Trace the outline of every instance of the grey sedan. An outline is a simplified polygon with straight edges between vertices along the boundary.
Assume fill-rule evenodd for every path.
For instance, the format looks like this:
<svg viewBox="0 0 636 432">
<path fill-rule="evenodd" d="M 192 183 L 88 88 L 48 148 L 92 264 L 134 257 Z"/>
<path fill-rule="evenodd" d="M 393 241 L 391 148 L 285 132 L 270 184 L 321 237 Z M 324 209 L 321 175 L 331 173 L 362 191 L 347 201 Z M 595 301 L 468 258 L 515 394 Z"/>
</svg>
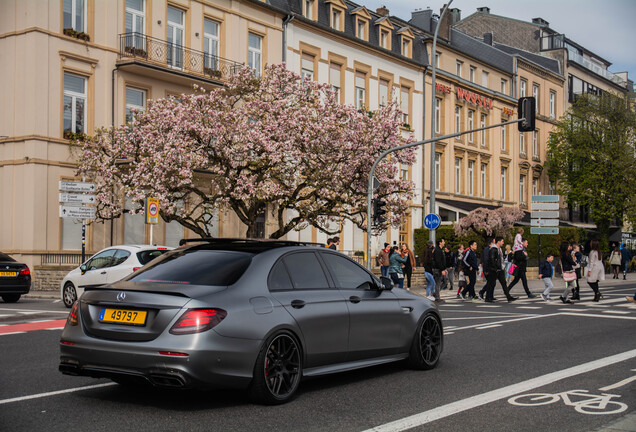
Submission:
<svg viewBox="0 0 636 432">
<path fill-rule="evenodd" d="M 246 388 L 254 400 L 267 404 L 283 403 L 294 397 L 302 377 L 315 376 L 403 360 L 412 368 L 431 369 L 438 364 L 443 345 L 442 323 L 436 306 L 429 300 L 393 286 L 388 278 L 379 279 L 346 256 L 326 248 L 286 241 L 262 241 L 234 239 L 204 239 L 168 253 L 119 282 L 90 289 L 73 305 L 60 341 L 61 354 L 60 371 L 66 374 L 108 378 L 123 384 L 145 382 L 160 387 L 185 388 Z"/>
</svg>

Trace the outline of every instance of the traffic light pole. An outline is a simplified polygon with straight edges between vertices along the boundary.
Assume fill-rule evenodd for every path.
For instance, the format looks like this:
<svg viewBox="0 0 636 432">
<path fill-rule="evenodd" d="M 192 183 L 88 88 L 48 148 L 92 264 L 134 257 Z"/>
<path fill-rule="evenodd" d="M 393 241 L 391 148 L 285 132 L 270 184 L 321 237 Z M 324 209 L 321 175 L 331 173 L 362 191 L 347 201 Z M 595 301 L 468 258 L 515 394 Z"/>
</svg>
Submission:
<svg viewBox="0 0 636 432">
<path fill-rule="evenodd" d="M 385 151 L 377 158 L 372 166 L 369 176 L 368 187 L 367 218 L 367 239 L 366 254 L 365 256 L 367 269 L 371 270 L 371 262 L 370 255 L 371 251 L 372 213 L 373 185 L 373 178 L 375 170 L 378 164 L 388 155 L 395 152 L 413 147 L 427 144 L 442 140 L 448 139 L 471 133 L 503 126 L 525 122 L 526 122 L 526 117 L 519 119 L 467 131 L 441 136 L 396 147 Z"/>
</svg>

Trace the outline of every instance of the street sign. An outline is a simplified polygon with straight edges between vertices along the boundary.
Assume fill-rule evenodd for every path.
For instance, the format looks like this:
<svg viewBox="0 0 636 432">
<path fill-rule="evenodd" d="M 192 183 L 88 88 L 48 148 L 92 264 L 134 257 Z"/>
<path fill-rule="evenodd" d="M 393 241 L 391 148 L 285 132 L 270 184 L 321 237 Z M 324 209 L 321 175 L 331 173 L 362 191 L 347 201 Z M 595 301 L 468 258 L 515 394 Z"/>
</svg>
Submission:
<svg viewBox="0 0 636 432">
<path fill-rule="evenodd" d="M 59 181 L 59 190 L 63 191 L 74 192 L 95 192 L 96 188 L 95 183 L 85 182 Z"/>
<path fill-rule="evenodd" d="M 373 190 L 375 190 L 379 187 L 381 183 L 380 183 L 379 179 L 376 178 L 378 177 L 373 176 Z"/>
<path fill-rule="evenodd" d="M 96 195 L 84 194 L 60 193 L 59 196 L 59 202 L 66 203 L 74 203 L 91 204 L 95 203 L 96 199 Z"/>
<path fill-rule="evenodd" d="M 155 198 L 147 198 L 145 205 L 146 220 L 146 224 L 158 224 L 159 208 L 159 200 Z"/>
<path fill-rule="evenodd" d="M 430 213 L 428 214 L 427 214 L 424 221 L 425 227 L 431 230 L 435 230 L 439 227 L 441 223 L 441 219 L 439 215 L 431 213 Z"/>
<path fill-rule="evenodd" d="M 559 202 L 560 196 L 558 195 L 532 195 L 531 198 L 531 202 Z"/>
<path fill-rule="evenodd" d="M 531 218 L 544 219 L 554 218 L 558 219 L 559 217 L 559 211 L 535 211 L 531 212 Z"/>
<path fill-rule="evenodd" d="M 551 227 L 558 227 L 559 225 L 559 220 L 557 219 L 532 219 L 531 222 L 531 226 L 536 227 L 544 227 L 542 226 Z"/>
<path fill-rule="evenodd" d="M 531 202 L 531 209 L 532 211 L 537 210 L 559 210 L 559 203 L 557 202 Z"/>
<path fill-rule="evenodd" d="M 531 227 L 531 234 L 559 234 L 559 228 L 557 227 Z"/>
<path fill-rule="evenodd" d="M 74 206 L 60 205 L 60 211 L 59 216 L 62 217 L 82 219 L 95 219 L 95 207 L 79 206 Z"/>
</svg>

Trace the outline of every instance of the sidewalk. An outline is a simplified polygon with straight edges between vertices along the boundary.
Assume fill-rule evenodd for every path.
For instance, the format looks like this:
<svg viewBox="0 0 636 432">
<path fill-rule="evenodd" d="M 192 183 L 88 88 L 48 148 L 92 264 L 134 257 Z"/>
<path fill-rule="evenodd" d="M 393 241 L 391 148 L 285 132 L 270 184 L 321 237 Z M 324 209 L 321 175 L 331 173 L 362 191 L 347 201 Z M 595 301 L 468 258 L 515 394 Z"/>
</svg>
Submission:
<svg viewBox="0 0 636 432">
<path fill-rule="evenodd" d="M 598 429 L 593 432 L 636 432 L 636 411 L 632 411 L 632 412 L 620 418 L 613 422 Z"/>
</svg>

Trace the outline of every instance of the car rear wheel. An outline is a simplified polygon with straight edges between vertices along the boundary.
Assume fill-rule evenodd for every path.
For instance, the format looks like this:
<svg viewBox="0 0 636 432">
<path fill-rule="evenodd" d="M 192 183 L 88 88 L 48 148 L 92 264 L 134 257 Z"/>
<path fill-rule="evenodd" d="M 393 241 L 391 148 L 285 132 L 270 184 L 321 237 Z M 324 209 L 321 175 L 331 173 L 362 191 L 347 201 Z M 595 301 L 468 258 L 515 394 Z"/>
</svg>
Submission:
<svg viewBox="0 0 636 432">
<path fill-rule="evenodd" d="M 76 290 L 72 282 L 67 282 L 64 286 L 63 291 L 63 295 L 62 297 L 64 304 L 67 308 L 71 308 L 74 303 L 77 299 L 77 295 Z"/>
<path fill-rule="evenodd" d="M 1 296 L 5 303 L 14 303 L 18 301 L 21 297 L 21 294 L 5 294 Z"/>
<path fill-rule="evenodd" d="M 249 391 L 250 395 L 256 402 L 271 405 L 286 403 L 293 398 L 298 387 L 302 374 L 301 353 L 299 345 L 296 340 L 291 334 L 286 332 L 275 334 L 268 339 L 261 349 L 256 362 L 253 379 Z"/>
<path fill-rule="evenodd" d="M 426 370 L 435 368 L 439 360 L 442 349 L 442 327 L 439 319 L 434 313 L 427 313 L 418 325 L 412 344 L 409 357 L 409 363 L 411 367 L 418 369 L 424 369 Z"/>
</svg>

